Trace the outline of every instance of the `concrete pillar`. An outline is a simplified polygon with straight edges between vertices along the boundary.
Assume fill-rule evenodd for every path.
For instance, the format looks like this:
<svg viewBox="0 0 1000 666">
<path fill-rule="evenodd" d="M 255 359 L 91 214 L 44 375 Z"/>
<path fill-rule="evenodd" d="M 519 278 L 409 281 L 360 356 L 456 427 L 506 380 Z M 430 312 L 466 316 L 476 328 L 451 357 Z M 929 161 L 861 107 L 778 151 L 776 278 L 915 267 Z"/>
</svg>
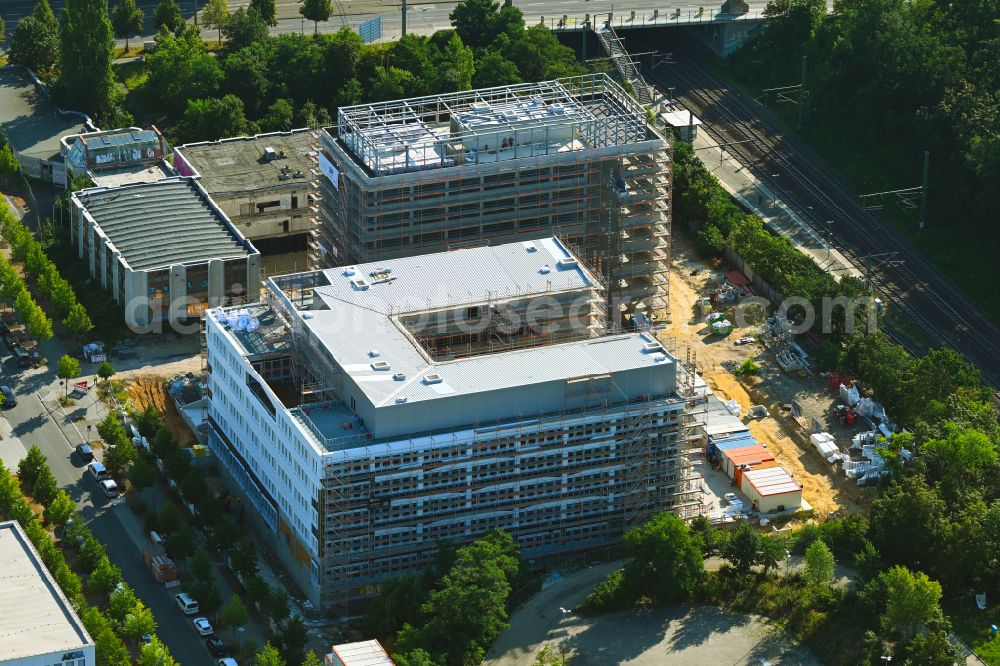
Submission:
<svg viewBox="0 0 1000 666">
<path fill-rule="evenodd" d="M 208 276 L 208 307 L 215 307 L 224 305 L 226 292 L 225 277 L 225 264 L 223 260 L 219 259 L 213 259 L 209 261 Z"/>
<path fill-rule="evenodd" d="M 105 242 L 100 245 L 97 253 L 98 269 L 98 273 L 97 277 L 100 281 L 103 288 L 107 290 L 109 286 L 109 277 L 107 269 L 107 258 L 110 251 L 108 243 Z"/>
<path fill-rule="evenodd" d="M 96 244 L 104 241 L 97 232 L 96 227 L 91 227 L 87 229 L 88 237 L 88 248 L 87 259 L 90 275 L 95 278 L 97 277 L 96 268 Z"/>
<path fill-rule="evenodd" d="M 247 273 L 246 298 L 247 302 L 256 302 L 260 300 L 261 280 L 261 256 L 258 254 L 252 254 L 247 257 Z"/>
<path fill-rule="evenodd" d="M 169 285 L 169 298 L 166 318 L 172 322 L 187 318 L 187 273 L 186 266 L 182 264 L 175 264 L 170 266 L 168 283 Z"/>
<path fill-rule="evenodd" d="M 120 292 L 120 276 L 123 269 L 121 255 L 120 251 L 115 250 L 112 254 L 111 272 L 112 294 L 115 301 L 121 304 L 123 295 Z"/>
<path fill-rule="evenodd" d="M 124 282 L 125 288 L 124 303 L 126 324 L 136 332 L 140 333 L 149 332 L 150 320 L 148 298 L 148 274 L 144 271 L 135 271 L 130 268 L 125 268 L 126 273 Z"/>
</svg>

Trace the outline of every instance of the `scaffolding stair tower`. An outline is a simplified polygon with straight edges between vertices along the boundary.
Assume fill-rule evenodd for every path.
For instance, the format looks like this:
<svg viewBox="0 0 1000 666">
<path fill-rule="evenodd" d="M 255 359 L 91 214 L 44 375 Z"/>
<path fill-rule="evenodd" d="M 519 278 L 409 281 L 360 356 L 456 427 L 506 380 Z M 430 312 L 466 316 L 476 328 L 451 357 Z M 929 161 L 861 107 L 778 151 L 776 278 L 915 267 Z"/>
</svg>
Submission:
<svg viewBox="0 0 1000 666">
<path fill-rule="evenodd" d="M 638 67 L 626 50 L 622 42 L 612 27 L 609 19 L 596 34 L 621 75 L 632 87 L 636 98 L 643 106 L 648 107 L 653 104 L 653 98 L 650 87 L 643 77 Z"/>
</svg>

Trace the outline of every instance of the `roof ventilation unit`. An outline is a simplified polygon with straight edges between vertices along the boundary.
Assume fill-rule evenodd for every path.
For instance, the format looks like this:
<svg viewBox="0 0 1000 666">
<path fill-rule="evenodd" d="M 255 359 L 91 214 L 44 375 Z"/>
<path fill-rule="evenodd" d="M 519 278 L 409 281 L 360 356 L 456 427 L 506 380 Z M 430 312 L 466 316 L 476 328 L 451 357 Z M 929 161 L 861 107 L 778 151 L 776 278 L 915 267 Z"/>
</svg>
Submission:
<svg viewBox="0 0 1000 666">
<path fill-rule="evenodd" d="M 547 274 L 551 272 L 551 268 L 547 265 L 544 265 L 540 267 L 538 272 L 541 274 Z"/>
<path fill-rule="evenodd" d="M 661 343 L 653 341 L 644 343 L 643 348 L 643 353 L 663 352 L 665 351 Z"/>
<path fill-rule="evenodd" d="M 396 398 L 395 402 L 398 404 L 402 404 L 407 402 L 408 398 L 405 396 L 401 396 Z"/>
<path fill-rule="evenodd" d="M 270 162 L 278 159 L 278 154 L 276 150 L 272 147 L 264 147 L 264 158 L 265 162 Z"/>
<path fill-rule="evenodd" d="M 424 376 L 423 383 L 427 385 L 438 384 L 443 382 L 443 378 L 437 374 L 429 374 Z"/>
<path fill-rule="evenodd" d="M 367 290 L 369 285 L 365 281 L 364 279 L 359 278 L 351 280 L 352 287 L 356 290 L 360 291 Z"/>
<path fill-rule="evenodd" d="M 402 372 L 397 372 L 393 374 L 393 379 L 396 381 L 402 381 L 406 379 L 406 374 Z"/>
<path fill-rule="evenodd" d="M 369 357 L 375 358 L 380 356 L 380 352 L 376 349 L 370 349 L 368 353 Z"/>
<path fill-rule="evenodd" d="M 559 269 L 570 269 L 578 267 L 578 262 L 575 258 L 571 257 L 563 257 L 558 260 L 558 265 Z"/>
<path fill-rule="evenodd" d="M 381 360 L 379 361 L 375 361 L 370 364 L 373 370 L 380 371 L 390 370 L 390 365 L 387 361 Z"/>
<path fill-rule="evenodd" d="M 356 274 L 356 271 L 354 267 L 347 267 L 343 272 L 344 277 L 345 276 L 350 277 Z"/>
<path fill-rule="evenodd" d="M 537 252 L 538 248 L 532 241 L 526 241 L 521 244 L 525 247 L 527 252 L 531 253 L 533 252 Z"/>
</svg>

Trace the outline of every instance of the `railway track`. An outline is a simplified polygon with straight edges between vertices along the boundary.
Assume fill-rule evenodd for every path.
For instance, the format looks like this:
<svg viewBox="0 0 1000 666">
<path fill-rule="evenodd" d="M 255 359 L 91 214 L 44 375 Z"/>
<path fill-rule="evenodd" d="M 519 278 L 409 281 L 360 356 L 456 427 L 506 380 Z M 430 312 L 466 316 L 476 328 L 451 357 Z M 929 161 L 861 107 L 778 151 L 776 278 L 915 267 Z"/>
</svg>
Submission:
<svg viewBox="0 0 1000 666">
<path fill-rule="evenodd" d="M 695 47 L 685 42 L 686 52 L 675 54 L 676 64 L 656 69 L 649 78 L 662 88 L 673 87 L 678 98 L 709 124 L 702 126 L 717 143 L 731 143 L 726 149 L 735 156 L 821 236 L 827 236 L 827 220 L 834 221 L 833 245 L 862 271 L 869 256 L 890 254 L 892 259 L 870 272 L 873 286 L 899 314 L 909 321 L 932 346 L 951 346 L 980 368 L 984 381 L 996 388 L 1000 387 L 1000 331 L 962 291 L 936 273 L 927 260 L 904 241 L 889 225 L 862 207 L 859 198 L 808 149 L 785 135 L 778 121 L 759 104 L 729 89 L 690 54 Z M 926 350 L 895 335 L 895 339 L 918 355 Z"/>
</svg>

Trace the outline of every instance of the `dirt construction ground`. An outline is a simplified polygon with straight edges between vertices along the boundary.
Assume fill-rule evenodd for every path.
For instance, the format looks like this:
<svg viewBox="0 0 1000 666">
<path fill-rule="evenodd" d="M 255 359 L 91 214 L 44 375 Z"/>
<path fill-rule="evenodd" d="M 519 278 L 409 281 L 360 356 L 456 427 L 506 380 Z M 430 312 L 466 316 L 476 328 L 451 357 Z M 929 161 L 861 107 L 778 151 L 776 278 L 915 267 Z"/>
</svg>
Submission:
<svg viewBox="0 0 1000 666">
<path fill-rule="evenodd" d="M 140 411 L 151 404 L 164 415 L 165 424 L 176 440 L 183 446 L 189 446 L 195 443 L 195 437 L 186 423 L 182 420 L 177 411 L 173 399 L 166 393 L 165 376 L 145 374 L 131 376 L 126 380 L 128 393 L 133 406 Z"/>
<path fill-rule="evenodd" d="M 674 236 L 674 257 L 670 288 L 671 311 L 670 322 L 660 337 L 682 362 L 690 351 L 699 372 L 719 398 L 737 400 L 744 414 L 750 405 L 765 405 L 772 416 L 747 422 L 749 430 L 802 485 L 804 499 L 812 505 L 818 518 L 825 518 L 834 511 L 840 514 L 864 511 L 870 503 L 873 491 L 861 488 L 834 469 L 810 447 L 807 433 L 783 413 L 782 406 L 794 400 L 801 404 L 803 417 L 817 419 L 837 437 L 842 447 L 850 433 L 829 421 L 830 407 L 837 401 L 819 377 L 793 377 L 782 373 L 773 360 L 758 344 L 735 346 L 734 341 L 742 336 L 754 334 L 756 330 L 737 329 L 727 336 L 710 335 L 708 326 L 695 313 L 695 301 L 706 294 L 705 288 L 709 275 L 721 273 L 721 267 L 712 267 L 698 259 L 688 241 Z M 761 367 L 759 376 L 741 381 L 724 368 L 723 363 L 740 362 L 752 357 Z"/>
</svg>

